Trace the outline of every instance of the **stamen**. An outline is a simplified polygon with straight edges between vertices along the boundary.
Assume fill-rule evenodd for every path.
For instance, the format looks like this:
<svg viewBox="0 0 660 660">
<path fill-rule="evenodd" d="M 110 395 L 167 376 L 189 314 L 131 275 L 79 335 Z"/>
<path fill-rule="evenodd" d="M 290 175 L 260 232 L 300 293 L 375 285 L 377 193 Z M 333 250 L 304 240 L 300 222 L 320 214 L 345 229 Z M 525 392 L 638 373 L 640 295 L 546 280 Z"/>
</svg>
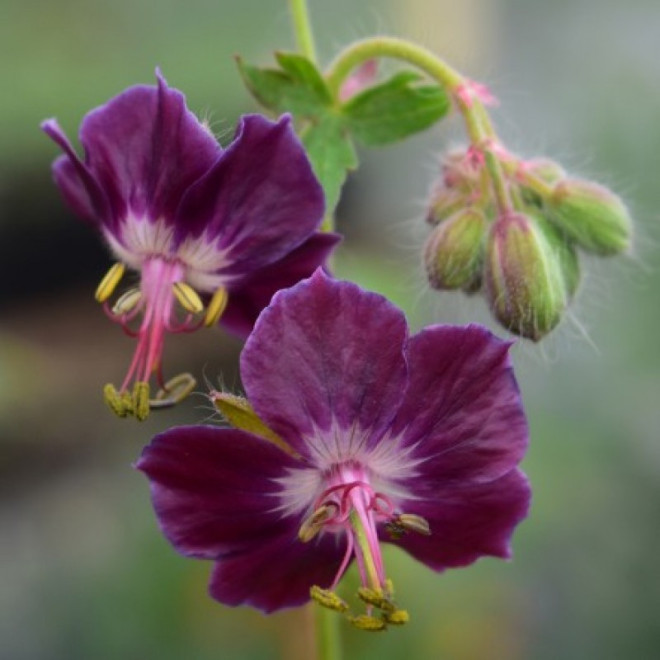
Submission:
<svg viewBox="0 0 660 660">
<path fill-rule="evenodd" d="M 337 509 L 336 505 L 330 503 L 322 506 L 313 512 L 302 524 L 298 533 L 298 537 L 302 542 L 306 543 L 312 540 L 321 530 L 324 524 L 333 517 Z"/>
<path fill-rule="evenodd" d="M 214 293 L 208 306 L 204 320 L 204 324 L 206 327 L 210 327 L 216 324 L 225 310 L 228 302 L 229 296 L 228 292 L 224 287 L 220 287 Z"/>
<path fill-rule="evenodd" d="M 386 623 L 383 619 L 368 615 L 367 614 L 349 617 L 348 618 L 351 624 L 355 627 L 361 630 L 373 632 L 378 632 L 386 629 Z"/>
<path fill-rule="evenodd" d="M 154 399 L 149 400 L 148 404 L 151 409 L 162 409 L 172 407 L 186 398 L 194 389 L 197 383 L 196 379 L 189 373 L 181 373 L 166 382 L 163 388 L 158 391 Z"/>
<path fill-rule="evenodd" d="M 117 316 L 122 316 L 129 313 L 135 308 L 142 298 L 142 292 L 137 288 L 131 288 L 120 296 L 112 308 L 112 313 Z"/>
<path fill-rule="evenodd" d="M 202 302 L 198 294 L 191 286 L 184 282 L 175 282 L 173 285 L 173 291 L 178 301 L 185 310 L 193 314 L 200 313 L 204 307 Z"/>
<path fill-rule="evenodd" d="M 106 301 L 111 296 L 120 280 L 123 276 L 125 271 L 125 264 L 118 262 L 111 267 L 101 281 L 96 290 L 95 295 L 96 300 L 101 303 Z"/>
<path fill-rule="evenodd" d="M 391 595 L 380 589 L 372 589 L 368 587 L 360 587 L 357 592 L 358 597 L 364 602 L 386 612 L 393 612 L 397 609 L 391 599 Z"/>
<path fill-rule="evenodd" d="M 431 536 L 431 531 L 430 526 L 427 520 L 419 515 L 402 513 L 398 515 L 398 523 L 406 530 L 412 531 L 425 536 Z"/>
<path fill-rule="evenodd" d="M 112 384 L 109 383 L 104 386 L 103 391 L 104 400 L 110 408 L 118 417 L 123 418 L 131 414 L 132 414 L 132 401 L 129 406 L 123 394 L 119 393 Z"/>
<path fill-rule="evenodd" d="M 310 588 L 310 597 L 322 606 L 337 612 L 344 613 L 349 610 L 348 604 L 335 593 L 329 590 L 323 589 L 316 585 L 315 585 Z"/>
<path fill-rule="evenodd" d="M 143 421 L 148 417 L 150 409 L 149 400 L 149 383 L 142 381 L 136 381 L 133 387 L 132 399 L 133 403 L 133 413 L 138 421 Z"/>
<path fill-rule="evenodd" d="M 407 611 L 402 609 L 398 609 L 391 612 L 385 612 L 383 616 L 385 620 L 388 624 L 397 625 L 403 625 L 408 623 L 410 617 Z"/>
<path fill-rule="evenodd" d="M 407 514 L 403 513 L 394 516 L 385 524 L 385 528 L 392 539 L 397 540 L 404 536 L 407 531 L 412 531 L 425 536 L 430 536 L 432 533 L 428 521 L 424 518 L 415 514 Z"/>
</svg>

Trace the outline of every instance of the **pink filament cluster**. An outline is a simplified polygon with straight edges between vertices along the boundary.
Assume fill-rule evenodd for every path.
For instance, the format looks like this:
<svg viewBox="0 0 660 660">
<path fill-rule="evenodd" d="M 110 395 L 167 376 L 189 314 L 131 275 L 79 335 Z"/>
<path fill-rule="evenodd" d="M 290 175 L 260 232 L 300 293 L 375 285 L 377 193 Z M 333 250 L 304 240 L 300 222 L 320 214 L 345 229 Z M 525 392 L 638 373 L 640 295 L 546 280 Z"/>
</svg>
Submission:
<svg viewBox="0 0 660 660">
<path fill-rule="evenodd" d="M 176 333 L 193 331 L 199 327 L 200 322 L 195 320 L 190 312 L 181 323 L 176 323 L 173 287 L 175 283 L 183 281 L 185 270 L 184 266 L 177 260 L 168 260 L 161 257 L 152 257 L 145 260 L 142 265 L 140 286 L 141 298 L 134 308 L 123 314 L 113 312 L 108 303 L 104 303 L 104 310 L 110 319 L 121 324 L 124 332 L 138 340 L 134 355 L 120 390 L 125 392 L 133 381 L 147 382 L 155 371 L 159 386 L 165 387 L 161 366 L 161 360 L 166 332 Z M 131 324 L 140 314 L 142 318 L 138 330 L 131 328 Z"/>
<path fill-rule="evenodd" d="M 376 523 L 392 520 L 394 516 L 394 506 L 387 496 L 379 492 L 374 491 L 369 482 L 368 475 L 360 464 L 351 463 L 338 466 L 332 469 L 327 479 L 328 486 L 315 501 L 314 510 L 324 507 L 334 508 L 334 513 L 323 522 L 329 531 L 344 531 L 347 539 L 347 547 L 341 564 L 330 588 L 334 589 L 345 571 L 353 554 L 355 555 L 362 584 L 374 588 L 369 583 L 365 562 L 365 551 L 369 553 L 375 567 L 380 586 L 384 588 L 386 577 L 376 527 Z M 356 541 L 356 532 L 349 518 L 353 512 L 357 515 L 365 532 L 367 543 L 366 550 Z"/>
</svg>

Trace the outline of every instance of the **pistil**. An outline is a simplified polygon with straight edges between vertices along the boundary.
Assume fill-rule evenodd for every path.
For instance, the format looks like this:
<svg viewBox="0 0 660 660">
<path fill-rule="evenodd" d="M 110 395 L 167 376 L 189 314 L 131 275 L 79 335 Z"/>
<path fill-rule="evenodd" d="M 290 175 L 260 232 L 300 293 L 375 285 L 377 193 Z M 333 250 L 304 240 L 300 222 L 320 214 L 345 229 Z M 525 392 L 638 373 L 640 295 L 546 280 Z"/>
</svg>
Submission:
<svg viewBox="0 0 660 660">
<path fill-rule="evenodd" d="M 330 533 L 343 533 L 346 539 L 346 551 L 335 578 L 329 589 L 323 589 L 315 584 L 310 591 L 311 597 L 321 605 L 344 614 L 354 626 L 362 630 L 377 631 L 386 629 L 388 625 L 401 625 L 409 621 L 407 612 L 398 608 L 394 600 L 394 590 L 391 580 L 387 579 L 378 538 L 377 523 L 384 522 L 386 530 L 398 538 L 410 530 L 425 535 L 430 534 L 429 522 L 414 514 L 395 513 L 393 504 L 385 494 L 374 491 L 370 484 L 366 470 L 360 465 L 349 464 L 334 467 L 327 476 L 327 487 L 316 500 L 313 511 L 303 523 L 299 531 L 299 540 L 309 542 L 323 531 Z M 356 560 L 362 584 L 356 595 L 366 606 L 366 613 L 353 615 L 348 606 L 334 591 L 353 556 Z"/>
</svg>

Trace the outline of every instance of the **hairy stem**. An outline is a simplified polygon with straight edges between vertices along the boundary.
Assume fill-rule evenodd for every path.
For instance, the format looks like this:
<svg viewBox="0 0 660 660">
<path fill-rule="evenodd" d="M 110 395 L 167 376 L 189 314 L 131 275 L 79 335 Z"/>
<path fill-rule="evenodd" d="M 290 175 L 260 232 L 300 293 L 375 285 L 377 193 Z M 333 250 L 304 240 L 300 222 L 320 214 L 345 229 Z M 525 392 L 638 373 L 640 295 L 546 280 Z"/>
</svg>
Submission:
<svg viewBox="0 0 660 660">
<path fill-rule="evenodd" d="M 380 57 L 389 57 L 404 61 L 417 67 L 439 83 L 452 97 L 463 117 L 469 138 L 473 146 L 483 152 L 486 162 L 487 171 L 498 205 L 500 213 L 509 213 L 512 209 L 504 172 L 498 158 L 491 148 L 497 139 L 490 117 L 478 95 L 470 93 L 471 82 L 428 49 L 398 38 L 390 37 L 375 37 L 355 42 L 340 53 L 330 66 L 326 74 L 327 82 L 333 94 L 337 96 L 342 83 L 355 67 L 370 59 Z"/>
<path fill-rule="evenodd" d="M 306 0 L 289 0 L 289 6 L 293 23 L 294 32 L 298 50 L 310 60 L 316 63 L 316 53 Z"/>
</svg>

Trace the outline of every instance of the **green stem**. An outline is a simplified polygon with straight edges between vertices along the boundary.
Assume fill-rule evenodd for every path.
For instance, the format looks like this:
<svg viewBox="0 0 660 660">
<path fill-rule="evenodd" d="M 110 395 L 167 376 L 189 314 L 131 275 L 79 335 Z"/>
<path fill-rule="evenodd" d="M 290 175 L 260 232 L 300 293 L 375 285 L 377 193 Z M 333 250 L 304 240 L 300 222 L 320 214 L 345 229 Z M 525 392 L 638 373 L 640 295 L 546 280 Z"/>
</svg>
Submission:
<svg viewBox="0 0 660 660">
<path fill-rule="evenodd" d="M 513 206 L 508 187 L 505 183 L 500 162 L 490 150 L 484 149 L 484 156 L 486 168 L 489 174 L 498 209 L 504 213 L 511 211 Z"/>
<path fill-rule="evenodd" d="M 340 635 L 340 625 L 344 619 L 325 607 L 315 606 L 317 650 L 318 660 L 341 660 L 342 654 Z"/>
<path fill-rule="evenodd" d="M 365 530 L 359 515 L 353 510 L 350 515 L 350 519 L 351 525 L 355 533 L 357 544 L 361 552 L 365 570 L 367 574 L 371 588 L 378 589 L 382 586 L 380 582 Z"/>
<path fill-rule="evenodd" d="M 294 31 L 296 39 L 298 50 L 310 60 L 316 63 L 316 54 L 313 35 L 309 18 L 306 0 L 289 0 L 289 6 L 293 22 Z"/>
<path fill-rule="evenodd" d="M 489 146 L 496 141 L 497 137 L 489 116 L 481 100 L 475 96 L 463 93 L 471 82 L 429 50 L 401 39 L 392 37 L 375 37 L 356 42 L 341 52 L 330 66 L 326 74 L 326 79 L 333 95 L 337 96 L 342 83 L 354 68 L 366 61 L 378 57 L 390 57 L 408 62 L 420 69 L 436 81 L 450 93 L 463 117 L 471 144 L 484 153 L 488 173 L 497 201 L 500 213 L 509 212 L 512 208 L 504 173 L 498 159 Z"/>
</svg>

